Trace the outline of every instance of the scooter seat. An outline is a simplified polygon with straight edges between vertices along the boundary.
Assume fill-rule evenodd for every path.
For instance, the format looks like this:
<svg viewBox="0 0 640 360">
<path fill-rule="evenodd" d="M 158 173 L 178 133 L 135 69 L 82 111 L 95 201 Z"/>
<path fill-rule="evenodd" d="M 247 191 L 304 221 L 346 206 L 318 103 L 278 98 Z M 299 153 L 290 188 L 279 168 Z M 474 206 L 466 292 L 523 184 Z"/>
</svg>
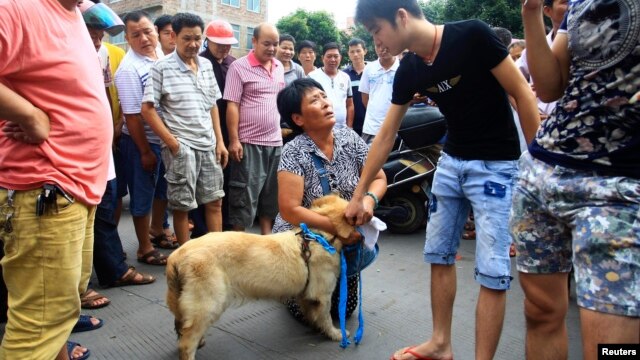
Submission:
<svg viewBox="0 0 640 360">
<path fill-rule="evenodd" d="M 403 141 L 405 145 L 412 149 L 416 149 L 435 144 L 439 142 L 446 133 L 447 129 L 446 122 L 444 115 L 439 111 L 437 107 L 427 106 L 411 106 L 408 110 L 402 121 L 398 134 Z"/>
</svg>

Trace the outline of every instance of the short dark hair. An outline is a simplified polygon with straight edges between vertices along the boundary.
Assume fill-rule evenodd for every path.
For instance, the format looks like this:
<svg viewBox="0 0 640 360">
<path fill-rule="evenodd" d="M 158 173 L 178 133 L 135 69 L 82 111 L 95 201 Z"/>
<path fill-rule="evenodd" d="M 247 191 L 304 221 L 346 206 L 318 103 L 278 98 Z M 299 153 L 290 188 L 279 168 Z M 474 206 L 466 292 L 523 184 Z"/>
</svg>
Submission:
<svg viewBox="0 0 640 360">
<path fill-rule="evenodd" d="M 173 18 L 171 22 L 172 28 L 175 34 L 179 34 L 182 29 L 186 27 L 188 28 L 199 27 L 204 32 L 204 23 L 201 17 L 197 15 L 190 13 L 178 13 L 173 16 Z"/>
<path fill-rule="evenodd" d="M 416 0 L 396 0 L 392 1 L 386 0 L 358 0 L 356 8 L 355 17 L 356 21 L 362 24 L 366 27 L 372 24 L 377 19 L 388 20 L 394 28 L 397 26 L 395 18 L 398 10 L 403 8 L 410 14 L 417 18 L 424 18 L 422 11 Z"/>
<path fill-rule="evenodd" d="M 364 41 L 362 39 L 355 37 L 357 38 L 352 38 L 348 43 L 348 47 L 356 46 L 360 45 L 363 49 L 366 49 L 366 45 Z"/>
<path fill-rule="evenodd" d="M 328 50 L 337 49 L 339 53 L 341 51 L 340 46 L 338 43 L 334 42 L 329 42 L 323 46 L 323 56 L 325 55 Z"/>
<path fill-rule="evenodd" d="M 280 44 L 284 41 L 291 41 L 295 48 L 295 46 L 296 42 L 294 37 L 292 35 L 288 34 L 281 34 L 279 38 L 279 44 Z"/>
<path fill-rule="evenodd" d="M 523 49 L 527 48 L 526 47 L 526 42 L 523 40 L 519 40 L 515 41 L 509 45 L 508 44 L 508 48 L 509 52 L 512 48 L 516 47 L 519 47 Z"/>
<path fill-rule="evenodd" d="M 165 14 L 159 17 L 154 21 L 154 25 L 158 28 L 158 32 L 159 31 L 163 29 L 168 25 L 171 25 L 172 20 L 173 16 Z"/>
<path fill-rule="evenodd" d="M 512 40 L 512 34 L 508 29 L 500 27 L 495 27 L 493 28 L 492 28 L 504 46 L 507 47 L 511 44 Z"/>
<path fill-rule="evenodd" d="M 315 42 L 308 40 L 304 40 L 300 42 L 297 47 L 297 53 L 300 53 L 301 50 L 305 48 L 311 48 L 315 53 L 316 49 L 316 45 Z"/>
<path fill-rule="evenodd" d="M 543 5 L 548 7 L 552 7 L 555 0 L 544 0 L 543 3 Z"/>
<path fill-rule="evenodd" d="M 122 20 L 125 25 L 125 31 L 126 33 L 127 29 L 128 22 L 132 22 L 136 23 L 140 21 L 142 18 L 146 18 L 150 19 L 150 17 L 148 13 L 142 10 L 136 10 L 125 14 Z"/>
<path fill-rule="evenodd" d="M 281 116 L 289 126 L 295 135 L 303 134 L 303 129 L 293 121 L 292 116 L 295 114 L 301 114 L 301 104 L 306 93 L 313 88 L 317 88 L 324 91 L 322 85 L 315 80 L 307 77 L 295 80 L 290 84 L 280 91 L 277 97 L 277 107 Z"/>
</svg>

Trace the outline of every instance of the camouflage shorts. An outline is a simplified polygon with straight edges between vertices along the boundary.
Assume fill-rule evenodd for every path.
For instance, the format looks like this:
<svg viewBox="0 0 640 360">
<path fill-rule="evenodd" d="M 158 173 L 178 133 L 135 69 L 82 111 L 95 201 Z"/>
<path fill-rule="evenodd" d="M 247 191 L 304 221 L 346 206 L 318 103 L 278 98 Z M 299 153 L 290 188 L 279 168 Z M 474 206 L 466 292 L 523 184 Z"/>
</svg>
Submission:
<svg viewBox="0 0 640 360">
<path fill-rule="evenodd" d="M 600 176 L 588 171 L 575 170 L 546 164 L 525 153 L 520 160 L 520 172 L 513 198 L 510 226 L 518 250 L 517 265 L 518 271 L 525 273 L 544 273 L 569 272 L 573 264 L 575 272 L 576 290 L 579 306 L 596 311 L 639 318 L 640 290 L 640 180 L 625 177 Z"/>
</svg>

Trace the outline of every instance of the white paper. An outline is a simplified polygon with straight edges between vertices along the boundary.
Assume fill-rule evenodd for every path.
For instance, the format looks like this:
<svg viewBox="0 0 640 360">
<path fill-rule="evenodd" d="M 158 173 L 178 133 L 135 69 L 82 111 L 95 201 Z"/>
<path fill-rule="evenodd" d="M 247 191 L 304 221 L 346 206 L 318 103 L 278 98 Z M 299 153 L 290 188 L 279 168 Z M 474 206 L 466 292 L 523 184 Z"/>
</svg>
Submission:
<svg viewBox="0 0 640 360">
<path fill-rule="evenodd" d="M 360 230 L 365 238 L 365 246 L 371 250 L 373 250 L 376 243 L 378 239 L 380 231 L 383 231 L 387 229 L 387 227 L 385 223 L 377 217 L 373 217 L 369 223 L 360 226 Z"/>
</svg>

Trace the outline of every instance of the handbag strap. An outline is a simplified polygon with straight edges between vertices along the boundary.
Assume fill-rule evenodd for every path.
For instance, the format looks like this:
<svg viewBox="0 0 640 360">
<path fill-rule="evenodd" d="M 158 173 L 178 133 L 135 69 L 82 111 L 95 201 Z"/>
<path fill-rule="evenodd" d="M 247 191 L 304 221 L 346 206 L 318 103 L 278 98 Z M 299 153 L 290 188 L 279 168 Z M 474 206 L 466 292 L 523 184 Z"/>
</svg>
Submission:
<svg viewBox="0 0 640 360">
<path fill-rule="evenodd" d="M 321 158 L 316 154 L 312 152 L 310 154 L 312 158 L 315 167 L 317 171 L 324 195 L 331 193 L 331 188 L 328 179 L 328 173 L 325 168 Z"/>
</svg>

